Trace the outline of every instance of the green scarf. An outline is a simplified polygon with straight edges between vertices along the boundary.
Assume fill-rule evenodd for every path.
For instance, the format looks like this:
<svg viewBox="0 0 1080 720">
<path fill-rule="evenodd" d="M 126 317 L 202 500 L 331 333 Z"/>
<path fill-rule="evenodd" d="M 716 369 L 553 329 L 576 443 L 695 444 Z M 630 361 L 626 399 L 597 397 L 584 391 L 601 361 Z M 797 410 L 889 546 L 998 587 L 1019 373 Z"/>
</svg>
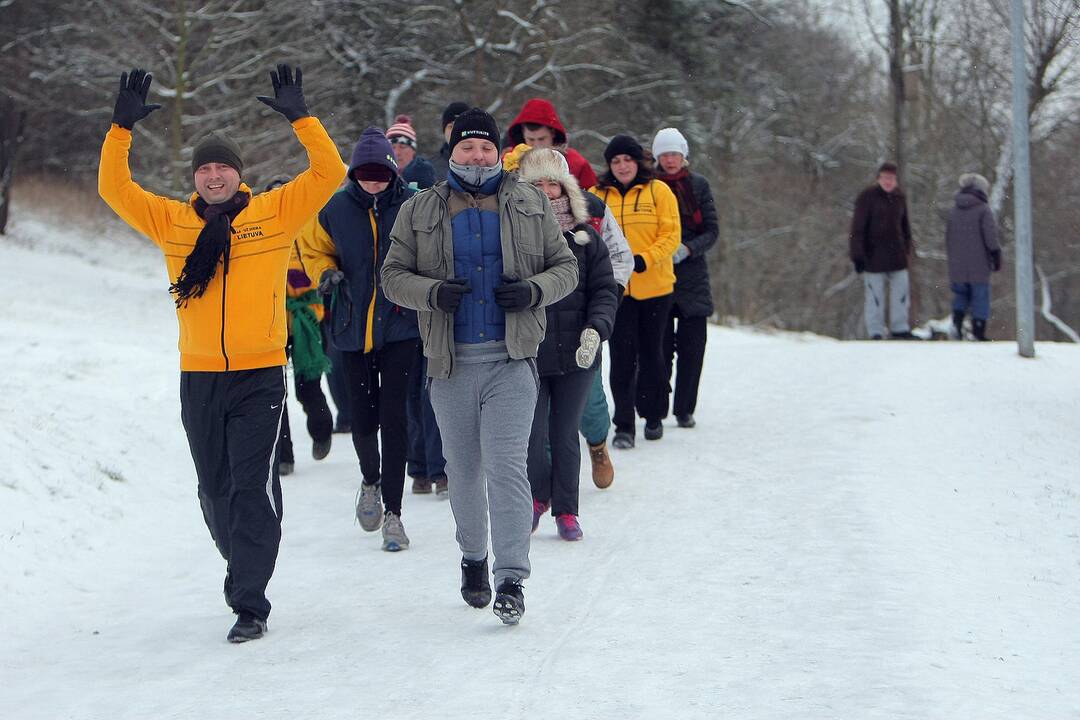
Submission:
<svg viewBox="0 0 1080 720">
<path fill-rule="evenodd" d="M 286 297 L 286 310 L 292 314 L 292 361 L 295 375 L 302 380 L 314 380 L 331 370 L 331 362 L 324 353 L 319 323 L 310 305 L 319 300 L 318 291 L 313 289 L 296 298 Z"/>
</svg>

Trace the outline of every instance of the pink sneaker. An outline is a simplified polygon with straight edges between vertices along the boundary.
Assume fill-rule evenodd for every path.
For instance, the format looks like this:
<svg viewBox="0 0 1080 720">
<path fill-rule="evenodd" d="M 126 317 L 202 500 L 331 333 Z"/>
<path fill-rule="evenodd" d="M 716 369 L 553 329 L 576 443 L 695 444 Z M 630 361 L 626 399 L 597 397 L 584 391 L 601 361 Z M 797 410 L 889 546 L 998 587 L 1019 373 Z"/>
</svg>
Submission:
<svg viewBox="0 0 1080 720">
<path fill-rule="evenodd" d="M 576 541 L 582 539 L 583 533 L 579 524 L 577 516 L 567 513 L 557 515 L 556 522 L 559 536 L 563 539 L 569 541 Z"/>
<path fill-rule="evenodd" d="M 536 531 L 538 527 L 540 519 L 550 508 L 550 503 L 543 503 L 534 499 L 533 504 L 532 532 Z"/>
</svg>

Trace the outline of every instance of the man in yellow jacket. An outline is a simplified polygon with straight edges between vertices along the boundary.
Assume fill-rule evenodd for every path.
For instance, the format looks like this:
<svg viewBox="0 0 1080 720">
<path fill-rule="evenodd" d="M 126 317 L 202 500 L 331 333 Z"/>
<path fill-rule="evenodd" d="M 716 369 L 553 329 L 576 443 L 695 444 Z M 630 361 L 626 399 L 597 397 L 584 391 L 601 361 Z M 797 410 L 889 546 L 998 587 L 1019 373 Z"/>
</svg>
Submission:
<svg viewBox="0 0 1080 720">
<path fill-rule="evenodd" d="M 321 209 L 340 183 L 346 171 L 335 146 L 318 120 L 308 114 L 303 94 L 301 70 L 281 65 L 271 75 L 275 96 L 257 98 L 288 118 L 309 156 L 309 168 L 287 184 L 256 196 L 240 179 L 244 167 L 238 145 L 214 132 L 195 147 L 192 163 L 195 191 L 185 203 L 148 193 L 132 180 L 128 160 L 133 125 L 161 106 L 146 104 L 152 76 L 139 69 L 122 75 L 112 125 L 104 141 L 99 168 L 99 194 L 126 223 L 156 242 L 165 256 L 178 318 L 181 379 L 181 414 L 198 477 L 198 491 L 204 517 L 214 542 L 228 564 L 224 587 L 226 601 L 238 617 L 227 637 L 231 643 L 261 638 L 271 606 L 264 594 L 278 556 L 282 502 L 274 452 L 285 399 L 286 279 L 292 240 L 303 223 Z"/>
</svg>

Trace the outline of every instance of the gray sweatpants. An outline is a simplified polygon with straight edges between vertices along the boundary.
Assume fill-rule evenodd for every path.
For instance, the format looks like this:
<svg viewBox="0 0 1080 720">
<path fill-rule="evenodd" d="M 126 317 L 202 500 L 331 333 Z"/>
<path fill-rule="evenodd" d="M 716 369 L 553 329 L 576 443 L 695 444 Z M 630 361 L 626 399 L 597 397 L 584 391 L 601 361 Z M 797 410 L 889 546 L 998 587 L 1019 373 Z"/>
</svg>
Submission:
<svg viewBox="0 0 1080 720">
<path fill-rule="evenodd" d="M 527 473 L 527 452 L 538 388 L 537 378 L 530 363 L 524 360 L 501 360 L 496 362 L 458 363 L 451 378 L 431 380 L 430 397 L 442 437 L 451 505 L 457 528 L 457 539 L 464 559 L 479 560 L 487 556 L 489 525 L 494 559 L 492 566 L 496 586 L 506 578 L 525 579 L 530 575 L 529 555 L 532 512 L 532 496 Z"/>
<path fill-rule="evenodd" d="M 889 330 L 893 334 L 910 332 L 909 315 L 910 298 L 908 269 L 879 273 L 864 272 L 865 294 L 864 316 L 868 335 L 872 339 L 875 335 L 885 337 L 886 282 L 888 280 L 889 288 L 888 304 L 889 308 Z"/>
</svg>

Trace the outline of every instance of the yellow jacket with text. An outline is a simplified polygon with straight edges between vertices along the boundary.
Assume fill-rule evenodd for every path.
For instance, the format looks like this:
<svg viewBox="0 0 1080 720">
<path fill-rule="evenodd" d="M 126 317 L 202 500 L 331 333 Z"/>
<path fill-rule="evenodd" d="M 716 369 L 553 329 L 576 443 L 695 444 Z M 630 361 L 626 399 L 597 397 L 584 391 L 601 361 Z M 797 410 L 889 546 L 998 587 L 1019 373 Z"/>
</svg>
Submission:
<svg viewBox="0 0 1080 720">
<path fill-rule="evenodd" d="M 626 294 L 638 301 L 672 294 L 675 282 L 673 255 L 681 240 L 681 226 L 677 198 L 664 182 L 656 180 L 631 186 L 623 195 L 617 187 L 594 187 L 590 191 L 606 203 L 625 235 L 633 255 L 641 255 L 647 265 L 644 272 L 631 274 Z"/>
<path fill-rule="evenodd" d="M 309 167 L 290 182 L 253 197 L 233 221 L 228 275 L 221 264 L 203 295 L 177 308 L 182 371 L 215 371 L 242 370 L 284 365 L 287 328 L 285 309 L 286 283 L 293 241 L 302 225 L 325 205 L 344 177 L 346 169 L 336 147 L 317 118 L 307 116 L 293 123 L 294 131 L 308 153 Z M 99 194 L 123 220 L 157 244 L 164 253 L 170 282 L 175 282 L 205 223 L 193 209 L 194 193 L 186 203 L 148 193 L 132 180 L 128 162 L 132 133 L 114 124 L 104 140 L 99 169 Z M 240 190 L 251 193 L 250 187 L 241 183 Z"/>
</svg>

